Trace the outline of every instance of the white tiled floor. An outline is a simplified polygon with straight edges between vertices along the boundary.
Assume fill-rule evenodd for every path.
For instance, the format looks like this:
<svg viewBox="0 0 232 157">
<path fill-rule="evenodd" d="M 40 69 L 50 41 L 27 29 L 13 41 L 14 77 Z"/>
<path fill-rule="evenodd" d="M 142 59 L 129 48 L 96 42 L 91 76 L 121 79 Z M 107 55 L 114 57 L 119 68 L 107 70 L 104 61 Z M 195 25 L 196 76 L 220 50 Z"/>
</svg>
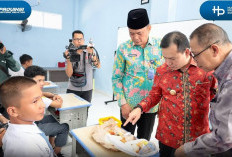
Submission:
<svg viewBox="0 0 232 157">
<path fill-rule="evenodd" d="M 87 122 L 87 126 L 91 125 L 98 124 L 98 119 L 102 117 L 113 116 L 119 119 L 120 119 L 120 112 L 117 102 L 112 102 L 107 104 L 107 106 L 104 102 L 112 99 L 113 98 L 100 92 L 95 90 L 93 93 L 92 104 L 92 105 L 89 109 L 88 117 Z M 71 147 L 70 142 L 68 145 L 62 148 L 62 153 L 66 156 L 68 157 L 71 156 Z M 157 145 L 158 147 L 158 142 L 155 138 L 155 134 L 157 126 L 158 121 L 156 117 L 155 125 L 153 131 L 151 140 L 155 142 Z M 68 141 L 71 142 L 71 138 L 69 138 Z"/>
</svg>

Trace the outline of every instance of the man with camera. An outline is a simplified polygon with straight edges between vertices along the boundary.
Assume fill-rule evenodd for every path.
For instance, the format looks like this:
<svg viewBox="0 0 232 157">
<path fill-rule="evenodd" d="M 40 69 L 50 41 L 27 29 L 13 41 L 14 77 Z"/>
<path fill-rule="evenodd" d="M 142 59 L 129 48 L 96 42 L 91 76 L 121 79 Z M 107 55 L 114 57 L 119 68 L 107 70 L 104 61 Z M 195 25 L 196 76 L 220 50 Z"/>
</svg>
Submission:
<svg viewBox="0 0 232 157">
<path fill-rule="evenodd" d="M 66 69 L 66 73 L 69 78 L 67 93 L 73 93 L 79 96 L 89 102 L 91 102 L 92 97 L 93 81 L 93 67 L 100 68 L 100 61 L 98 56 L 93 49 L 94 49 L 92 45 L 88 45 L 88 46 L 84 45 L 84 33 L 79 30 L 77 30 L 72 33 L 72 41 L 71 41 L 69 46 L 65 52 L 64 55 L 65 59 L 66 57 L 67 64 Z"/>
</svg>

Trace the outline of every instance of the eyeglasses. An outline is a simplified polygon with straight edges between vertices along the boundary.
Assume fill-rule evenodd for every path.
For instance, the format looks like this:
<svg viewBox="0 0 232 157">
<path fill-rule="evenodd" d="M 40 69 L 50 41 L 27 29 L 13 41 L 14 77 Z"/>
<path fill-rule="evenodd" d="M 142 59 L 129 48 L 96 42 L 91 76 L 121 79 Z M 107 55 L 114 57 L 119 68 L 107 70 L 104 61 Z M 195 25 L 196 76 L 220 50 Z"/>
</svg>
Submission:
<svg viewBox="0 0 232 157">
<path fill-rule="evenodd" d="M 218 39 L 217 41 L 208 46 L 204 49 L 198 53 L 196 54 L 195 54 L 191 51 L 190 53 L 194 60 L 197 56 L 198 56 L 209 48 L 214 44 L 218 43 L 219 41 Z"/>
<path fill-rule="evenodd" d="M 82 41 L 84 39 L 82 38 L 75 38 L 72 40 Z"/>
</svg>

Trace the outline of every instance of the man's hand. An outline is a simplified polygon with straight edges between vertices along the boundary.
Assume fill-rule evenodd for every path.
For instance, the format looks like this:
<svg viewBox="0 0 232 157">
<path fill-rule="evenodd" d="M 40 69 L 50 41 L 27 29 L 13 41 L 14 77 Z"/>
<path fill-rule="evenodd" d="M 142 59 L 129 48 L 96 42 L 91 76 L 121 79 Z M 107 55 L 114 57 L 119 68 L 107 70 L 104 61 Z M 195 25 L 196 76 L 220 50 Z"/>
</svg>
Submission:
<svg viewBox="0 0 232 157">
<path fill-rule="evenodd" d="M 181 146 L 177 149 L 176 150 L 174 156 L 177 157 L 187 157 L 184 151 L 184 145 Z"/>
<path fill-rule="evenodd" d="M 141 110 L 140 108 L 135 108 L 129 115 L 129 117 L 123 125 L 124 126 L 126 126 L 129 122 L 133 124 L 131 125 L 135 125 L 135 124 L 139 119 L 141 116 L 142 111 Z"/>
<path fill-rule="evenodd" d="M 83 54 L 83 50 L 81 49 L 77 50 L 76 53 L 80 55 L 82 52 Z"/>
<path fill-rule="evenodd" d="M 89 54 L 93 54 L 93 47 L 92 49 L 89 45 L 87 48 L 88 49 L 86 49 Z"/>
<path fill-rule="evenodd" d="M 67 58 L 69 54 L 69 51 L 67 49 L 64 53 Z M 70 56 L 69 55 L 69 57 L 70 57 Z"/>
<path fill-rule="evenodd" d="M 132 110 L 129 104 L 125 104 L 121 106 L 122 117 L 125 119 L 127 119 L 129 115 Z"/>
</svg>

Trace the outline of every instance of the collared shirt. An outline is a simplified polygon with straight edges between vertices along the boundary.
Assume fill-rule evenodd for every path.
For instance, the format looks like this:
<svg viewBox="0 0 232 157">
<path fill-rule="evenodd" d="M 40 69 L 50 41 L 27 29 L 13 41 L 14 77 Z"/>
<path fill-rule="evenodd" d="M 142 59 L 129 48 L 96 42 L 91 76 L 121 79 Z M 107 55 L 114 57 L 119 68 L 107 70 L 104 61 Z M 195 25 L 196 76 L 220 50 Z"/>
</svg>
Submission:
<svg viewBox="0 0 232 157">
<path fill-rule="evenodd" d="M 214 74 L 218 81 L 218 90 L 216 95 L 214 99 L 210 103 L 211 107 L 210 114 L 210 123 L 211 121 L 213 132 L 203 135 L 198 138 L 193 142 L 184 144 L 184 149 L 186 154 L 191 157 L 196 157 L 200 156 L 203 157 L 208 155 L 206 154 L 213 154 L 223 152 L 228 150 L 232 148 L 232 51 L 230 53 L 220 66 L 215 70 Z"/>
<path fill-rule="evenodd" d="M 210 100 L 214 97 L 214 95 L 216 80 L 212 73 L 206 73 L 201 69 L 196 66 L 191 58 L 191 64 L 188 65 L 185 72 L 178 70 L 172 70 L 168 67 L 166 63 L 157 69 L 157 71 L 152 89 L 149 93 L 149 96 L 142 100 L 140 104 L 145 112 L 155 105 L 161 100 L 159 109 L 158 113 L 159 121 L 157 129 L 156 138 L 162 143 L 168 146 L 173 148 L 177 148 L 187 142 L 195 140 L 199 136 L 209 132 L 209 123 L 208 119 L 209 105 Z"/>
<path fill-rule="evenodd" d="M 115 56 L 114 62 L 112 79 L 113 89 L 115 96 L 117 97 L 118 103 L 120 107 L 125 104 L 129 104 L 132 108 L 136 106 L 142 99 L 146 97 L 151 89 L 153 82 L 153 78 L 148 80 L 148 72 L 150 68 L 155 74 L 156 68 L 162 64 L 161 57 L 160 40 L 154 39 L 149 39 L 144 49 L 143 47 L 134 45 L 133 41 L 129 40 L 126 42 L 120 45 Z M 149 112 L 155 112 L 158 110 L 153 108 Z"/>
<path fill-rule="evenodd" d="M 3 145 L 4 157 L 53 157 L 53 153 L 50 149 L 47 143 L 44 138 L 39 134 L 42 133 L 38 127 L 33 123 L 32 125 L 18 124 L 12 124 L 10 122 L 7 130 L 3 138 Z"/>
</svg>

